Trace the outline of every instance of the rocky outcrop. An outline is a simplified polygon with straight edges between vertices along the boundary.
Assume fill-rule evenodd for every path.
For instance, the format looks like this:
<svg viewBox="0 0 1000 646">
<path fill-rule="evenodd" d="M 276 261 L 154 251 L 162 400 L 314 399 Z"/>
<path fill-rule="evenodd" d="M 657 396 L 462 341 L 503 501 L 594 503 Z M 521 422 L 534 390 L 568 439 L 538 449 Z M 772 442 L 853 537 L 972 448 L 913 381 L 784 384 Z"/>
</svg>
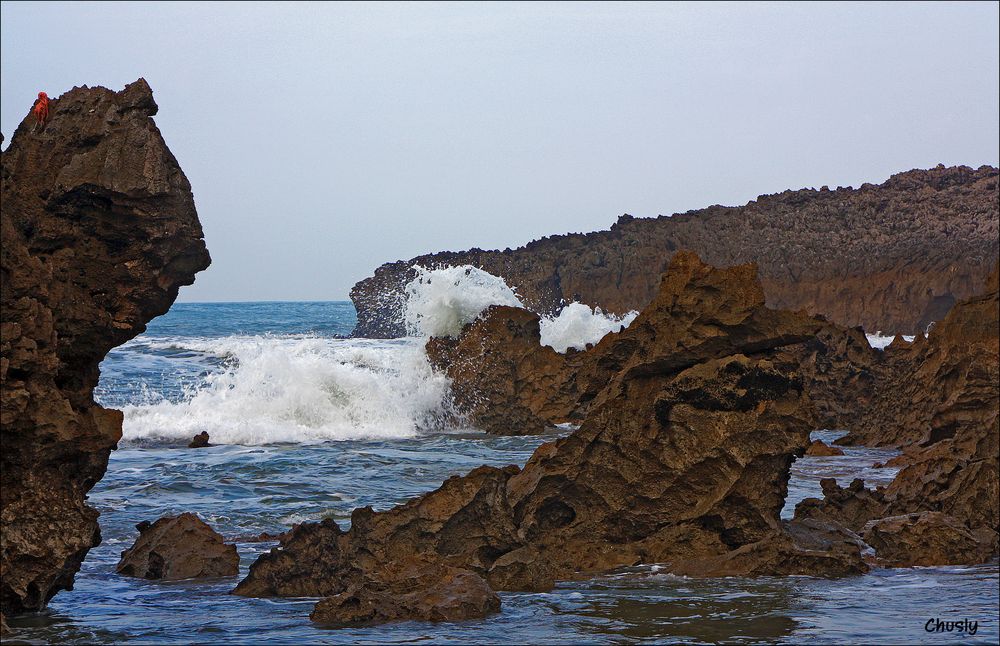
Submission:
<svg viewBox="0 0 1000 646">
<path fill-rule="evenodd" d="M 208 432 L 202 431 L 193 437 L 191 441 L 188 445 L 188 448 L 203 448 L 211 446 L 209 442 L 210 438 Z"/>
<path fill-rule="evenodd" d="M 824 500 L 806 499 L 796 509 L 796 518 L 823 518 L 841 522 L 858 532 L 865 523 L 864 536 L 884 561 L 894 565 L 923 565 L 979 562 L 997 554 L 1000 519 L 1000 333 L 1000 277 L 994 269 L 985 294 L 958 303 L 925 339 L 919 336 L 913 344 L 894 342 L 887 352 L 871 402 L 859 408 L 858 419 L 850 434 L 837 442 L 900 446 L 905 450 L 887 464 L 903 468 L 886 488 L 873 492 L 865 490 L 861 481 L 856 481 L 846 490 L 824 480 Z"/>
<path fill-rule="evenodd" d="M 890 567 L 953 565 L 986 562 L 991 555 L 993 536 L 976 536 L 961 521 L 940 512 L 926 511 L 918 513 L 883 518 L 869 522 L 864 529 L 864 541 L 873 548 L 883 564 Z"/>
<path fill-rule="evenodd" d="M 619 314 L 644 308 L 657 293 L 658 278 L 677 249 L 689 249 L 716 267 L 756 261 L 769 306 L 822 314 L 839 325 L 908 334 L 922 333 L 930 322 L 939 321 L 956 301 L 978 294 L 998 255 L 998 169 L 991 167 L 941 167 L 898 173 L 882 184 L 848 188 L 790 191 L 761 197 L 741 207 L 715 207 L 647 220 L 623 216 L 607 231 L 546 237 L 514 250 L 443 252 L 386 264 L 352 288 L 351 297 L 358 311 L 357 336 L 391 337 L 404 335 L 400 310 L 404 285 L 414 277 L 412 266 L 472 265 L 504 278 L 532 311 L 548 314 L 574 299 Z"/>
<path fill-rule="evenodd" d="M 223 537 L 193 513 L 183 513 L 177 516 L 165 516 L 152 523 L 145 521 L 136 526 L 140 533 L 133 546 L 123 551 L 116 570 L 119 574 L 146 579 L 171 580 L 206 577 L 234 576 L 238 573 L 239 557 L 235 546 L 225 544 Z"/>
<path fill-rule="evenodd" d="M 558 580 L 587 576 L 617 567 L 656 562 L 689 573 L 840 575 L 865 571 L 858 540 L 853 546 L 842 530 L 820 522 L 785 525 L 779 520 L 793 458 L 804 453 L 815 420 L 796 365 L 785 347 L 810 340 L 824 323 L 805 315 L 769 310 L 752 265 L 715 270 L 688 252 L 675 255 L 656 298 L 625 331 L 604 338 L 574 372 L 579 383 L 591 383 L 599 374 L 606 385 L 589 402 L 586 418 L 575 433 L 539 447 L 522 469 L 481 467 L 403 505 L 377 514 L 369 508 L 355 510 L 346 533 L 332 520 L 298 526 L 279 547 L 260 557 L 234 592 L 250 596 L 328 596 L 314 614 L 341 620 L 343 606 L 354 598 L 364 621 L 381 616 L 382 591 L 406 588 L 397 575 L 413 558 L 423 560 L 430 581 L 435 570 L 484 578 L 495 590 L 547 590 Z M 537 345 L 537 319 L 498 308 L 484 323 L 509 338 L 524 334 Z M 503 402 L 527 400 L 498 387 Z M 454 361 L 462 340 L 441 350 Z M 517 350 L 514 361 L 530 361 Z"/>
<path fill-rule="evenodd" d="M 40 609 L 61 589 L 71 589 L 73 578 L 88 550 L 100 541 L 96 511 L 85 503 L 86 494 L 105 473 L 109 455 L 121 436 L 122 413 L 97 406 L 92 399 L 101 361 L 110 349 L 140 334 L 149 320 L 168 311 L 180 288 L 210 263 L 189 184 L 151 118 L 158 109 L 148 85 L 141 79 L 117 93 L 104 88 L 75 88 L 50 103 L 50 120 L 44 128 L 33 133 L 30 117 L 21 122 L 2 158 L 2 203 L 0 269 L 2 276 L 2 324 L 0 328 L 0 418 L 2 525 L 0 609 L 7 614 Z"/>
<path fill-rule="evenodd" d="M 492 306 L 473 322 L 465 327 L 457 339 L 446 337 L 432 337 L 426 344 L 427 355 L 432 365 L 451 379 L 451 393 L 456 409 L 466 415 L 473 425 L 489 433 L 513 435 L 540 433 L 555 423 L 568 420 L 578 408 L 578 397 L 571 387 L 572 364 L 567 365 L 566 357 L 540 342 L 540 316 L 524 309 L 506 306 Z"/>
<path fill-rule="evenodd" d="M 874 396 L 867 406 L 862 406 L 848 436 L 837 443 L 903 447 L 916 444 L 926 447 L 943 440 L 958 436 L 982 434 L 983 429 L 997 428 L 1000 393 L 1000 320 L 998 292 L 998 271 L 995 267 L 984 293 L 959 304 L 924 337 L 919 335 L 911 345 L 896 339 L 886 351 L 885 365 L 874 389 Z"/>
<path fill-rule="evenodd" d="M 837 523 L 857 533 L 861 533 L 868 522 L 884 516 L 886 505 L 881 492 L 865 489 L 863 479 L 854 479 L 847 488 L 839 487 L 834 478 L 825 478 L 820 481 L 824 499 L 806 498 L 797 504 L 795 510 L 795 520 L 800 521 L 808 519 Z"/>
</svg>

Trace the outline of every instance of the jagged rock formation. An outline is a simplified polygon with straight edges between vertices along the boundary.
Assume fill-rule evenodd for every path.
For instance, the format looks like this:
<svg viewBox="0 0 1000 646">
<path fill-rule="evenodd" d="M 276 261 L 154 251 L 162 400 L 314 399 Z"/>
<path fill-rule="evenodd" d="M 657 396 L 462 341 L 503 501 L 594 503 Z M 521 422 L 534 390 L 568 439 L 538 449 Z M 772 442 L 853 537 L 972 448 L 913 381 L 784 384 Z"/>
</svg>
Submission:
<svg viewBox="0 0 1000 646">
<path fill-rule="evenodd" d="M 997 426 L 1000 391 L 1000 314 L 998 310 L 998 267 L 987 281 L 986 292 L 957 305 L 945 318 L 933 327 L 927 337 L 918 336 L 911 345 L 897 338 L 886 350 L 885 364 L 874 388 L 874 396 L 851 427 L 851 432 L 837 443 L 904 447 L 915 444 L 926 446 L 963 434 L 963 429 L 975 430 Z"/>
<path fill-rule="evenodd" d="M 861 524 L 872 523 L 864 533 L 881 545 L 888 563 L 925 565 L 980 561 L 998 552 L 1000 521 L 1000 305 L 1000 274 L 994 269 L 985 294 L 958 303 L 933 329 L 925 340 L 920 336 L 913 344 L 895 343 L 890 348 L 870 404 L 859 408 L 857 426 L 838 443 L 902 446 L 906 450 L 890 462 L 902 468 L 890 485 L 875 492 L 866 491 L 858 480 L 847 490 L 824 484 L 824 500 L 808 499 L 796 508 L 796 518 L 823 518 L 842 522 L 858 532 Z"/>
<path fill-rule="evenodd" d="M 331 520 L 300 525 L 274 550 L 260 557 L 234 592 L 249 596 L 328 596 L 314 614 L 341 621 L 346 600 L 354 599 L 364 621 L 381 617 L 382 592 L 408 589 L 398 574 L 415 559 L 422 560 L 432 583 L 435 571 L 463 570 L 471 586 L 480 576 L 496 590 L 547 590 L 557 581 L 645 562 L 665 563 L 668 568 L 694 574 L 807 574 L 837 576 L 865 571 L 859 540 L 841 527 L 814 521 L 785 524 L 779 520 L 793 458 L 804 453 L 815 419 L 793 356 L 785 347 L 809 341 L 824 323 L 802 314 L 769 310 L 752 264 L 715 270 L 688 252 L 675 255 L 656 298 L 624 332 L 610 335 L 588 352 L 596 358 L 582 363 L 575 378 L 587 384 L 599 374 L 606 386 L 589 401 L 586 419 L 574 434 L 539 447 L 522 469 L 485 467 L 449 479 L 438 489 L 385 512 L 356 508 L 346 533 Z M 501 308 L 493 311 L 504 334 L 525 334 L 537 344 L 537 319 Z M 442 350 L 451 358 L 459 344 Z"/>
<path fill-rule="evenodd" d="M 183 513 L 177 516 L 165 516 L 152 523 L 145 521 L 135 526 L 140 532 L 133 546 L 123 551 L 116 570 L 119 574 L 146 579 L 173 580 L 204 577 L 235 576 L 239 571 L 239 558 L 235 545 L 225 544 L 223 537 L 193 513 Z"/>
<path fill-rule="evenodd" d="M 141 79 L 117 93 L 105 88 L 75 88 L 50 102 L 50 122 L 34 133 L 30 117 L 22 121 L 2 157 L 2 203 L 0 269 L 2 280 L 0 343 L 2 510 L 0 609 L 7 614 L 40 609 L 61 589 L 71 589 L 73 578 L 88 550 L 101 541 L 96 511 L 85 503 L 85 496 L 106 470 L 109 454 L 121 437 L 122 413 L 95 405 L 92 394 L 99 377 L 98 365 L 110 349 L 140 334 L 149 320 L 166 312 L 183 286 L 210 263 L 189 183 L 150 117 L 158 111 L 148 84 Z"/>
<path fill-rule="evenodd" d="M 427 342 L 426 351 L 431 364 L 449 377 L 455 406 L 473 426 L 494 434 L 520 435 L 541 432 L 555 424 L 582 422 L 597 395 L 623 367 L 636 343 L 639 327 L 624 335 L 627 341 L 618 342 L 620 335 L 611 334 L 586 352 L 571 351 L 564 355 L 540 343 L 539 315 L 523 309 L 505 306 L 491 306 L 456 337 L 434 337 Z M 786 348 L 790 360 L 796 362 L 817 414 L 817 427 L 842 428 L 856 423 L 858 407 L 867 403 L 882 366 L 882 353 L 870 347 L 861 329 L 845 329 L 817 318 L 809 324 L 816 335 Z M 692 317 L 705 316 L 699 325 L 724 330 L 731 322 L 711 319 L 716 310 L 705 300 L 689 299 L 675 304 L 675 309 L 688 308 Z M 660 336 L 678 333 L 678 329 L 655 330 Z M 831 447 L 829 455 L 839 454 L 840 448 Z"/>
<path fill-rule="evenodd" d="M 926 511 L 917 513 L 888 517 L 870 521 L 864 529 L 864 541 L 876 551 L 880 562 L 890 567 L 900 567 L 950 565 L 985 562 L 991 557 L 991 537 L 986 540 L 970 531 L 963 522 L 940 512 Z"/>
<path fill-rule="evenodd" d="M 676 249 L 689 249 L 716 267 L 756 261 L 769 306 L 822 314 L 837 324 L 903 334 L 922 333 L 930 322 L 940 320 L 954 302 L 978 294 L 998 255 L 998 169 L 986 167 L 942 167 L 898 173 L 882 184 L 848 188 L 791 191 L 762 196 L 742 207 L 713 207 L 651 220 L 622 216 L 609 231 L 546 237 L 514 250 L 443 252 L 386 264 L 352 288 L 351 297 L 359 313 L 355 336 L 391 337 L 404 335 L 400 312 L 404 285 L 414 276 L 411 266 L 472 265 L 504 278 L 533 312 L 552 313 L 564 302 L 576 300 L 619 314 L 644 308 L 655 295 L 659 278 Z"/>
</svg>

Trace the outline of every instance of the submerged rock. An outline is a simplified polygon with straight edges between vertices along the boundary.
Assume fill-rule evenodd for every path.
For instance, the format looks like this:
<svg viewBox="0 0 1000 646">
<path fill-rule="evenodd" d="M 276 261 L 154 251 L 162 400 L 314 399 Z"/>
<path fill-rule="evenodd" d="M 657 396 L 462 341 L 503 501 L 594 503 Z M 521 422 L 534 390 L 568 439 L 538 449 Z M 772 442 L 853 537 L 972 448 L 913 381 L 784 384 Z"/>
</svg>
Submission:
<svg viewBox="0 0 1000 646">
<path fill-rule="evenodd" d="M 173 580 L 206 577 L 234 576 L 238 573 L 239 558 L 235 545 L 224 544 L 224 538 L 193 513 L 184 513 L 177 516 L 165 516 L 152 523 L 145 521 L 136 526 L 140 533 L 133 546 L 123 551 L 115 570 L 121 575 L 148 579 Z"/>
<path fill-rule="evenodd" d="M 209 441 L 209 435 L 206 431 L 202 431 L 202 432 L 194 436 L 192 440 L 188 445 L 188 448 L 202 448 L 210 446 Z"/>
<path fill-rule="evenodd" d="M 140 334 L 149 320 L 166 312 L 177 296 L 179 287 L 193 283 L 194 275 L 210 263 L 189 183 L 151 118 L 158 111 L 149 86 L 142 78 L 118 93 L 105 88 L 75 88 L 50 102 L 50 120 L 42 131 L 33 132 L 31 115 L 22 120 L 2 158 L 2 216 L 0 220 L 2 284 L 0 336 L 0 494 L 2 525 L 0 608 L 6 614 L 41 610 L 58 591 L 71 588 L 76 571 L 89 549 L 100 542 L 97 511 L 86 504 L 86 494 L 101 478 L 122 431 L 122 413 L 94 404 L 93 391 L 98 382 L 99 365 L 109 350 Z"/>
<path fill-rule="evenodd" d="M 817 456 L 821 457 L 826 456 L 840 456 L 844 455 L 844 451 L 840 448 L 835 446 L 830 446 L 819 440 L 813 440 L 810 444 L 806 451 L 805 455 L 810 456 Z"/>
<path fill-rule="evenodd" d="M 337 595 L 326 598 L 317 603 L 310 617 L 314 622 L 340 627 L 408 620 L 437 622 L 442 621 L 457 621 L 484 617 L 500 611 L 500 599 L 483 578 L 473 572 L 414 559 L 396 572 L 390 582 L 366 580 Z"/>
<path fill-rule="evenodd" d="M 503 278 L 533 312 L 553 314 L 563 303 L 577 301 L 620 315 L 645 308 L 656 296 L 659 277 L 677 250 L 690 249 L 715 266 L 756 262 L 769 306 L 821 314 L 837 324 L 904 334 L 923 333 L 930 322 L 939 321 L 955 302 L 978 293 L 995 260 L 1000 246 L 997 168 L 941 167 L 897 173 L 881 184 L 825 191 L 806 189 L 761 196 L 741 207 L 714 206 L 686 213 L 647 219 L 623 216 L 607 231 L 544 237 L 514 250 L 442 252 L 382 265 L 350 291 L 358 314 L 357 337 L 404 336 L 400 306 L 406 285 L 415 275 L 414 264 L 430 268 L 469 264 Z"/>
<path fill-rule="evenodd" d="M 796 574 L 840 575 L 865 571 L 859 547 L 847 548 L 843 538 L 824 538 L 829 529 L 799 528 L 794 533 L 779 520 L 793 458 L 804 453 L 814 421 L 801 376 L 785 347 L 810 340 L 823 323 L 801 314 L 768 310 L 753 266 L 714 269 L 692 254 L 678 253 L 664 277 L 657 298 L 625 331 L 607 337 L 586 353 L 596 358 L 575 368 L 578 383 L 604 378 L 607 386 L 593 397 L 581 427 L 567 437 L 539 446 L 523 469 L 481 467 L 464 476 L 450 478 L 438 489 L 385 512 L 355 509 L 346 533 L 331 520 L 298 526 L 284 543 L 258 559 L 234 593 L 250 596 L 328 596 L 315 616 L 353 621 L 352 607 L 365 622 L 415 612 L 394 607 L 382 591 L 399 584 L 397 572 L 414 558 L 421 564 L 420 578 L 451 567 L 475 573 L 497 590 L 547 590 L 558 580 L 583 577 L 622 566 L 653 562 L 693 573 Z M 495 310 L 501 335 L 535 337 L 535 326 L 530 316 Z M 453 363 L 462 339 L 442 351 Z M 517 390 L 505 390 L 501 401 L 520 401 Z M 512 329 L 504 321 L 521 321 Z"/>
</svg>

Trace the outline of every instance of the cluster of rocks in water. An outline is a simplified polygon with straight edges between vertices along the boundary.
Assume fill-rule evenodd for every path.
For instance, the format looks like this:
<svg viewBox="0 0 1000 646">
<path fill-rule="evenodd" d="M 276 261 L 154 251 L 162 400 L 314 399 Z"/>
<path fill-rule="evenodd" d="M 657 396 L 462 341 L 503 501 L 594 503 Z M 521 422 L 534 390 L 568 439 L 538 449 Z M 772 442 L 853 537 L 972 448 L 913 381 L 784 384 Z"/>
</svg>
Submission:
<svg viewBox="0 0 1000 646">
<path fill-rule="evenodd" d="M 432 338 L 426 345 L 429 361 L 452 380 L 455 404 L 473 424 L 491 433 L 533 434 L 566 422 L 578 427 L 558 440 L 540 445 L 524 466 L 480 467 L 390 510 L 356 509 L 346 530 L 330 519 L 252 540 L 279 540 L 279 545 L 259 558 L 233 592 L 245 596 L 321 597 L 311 616 L 316 622 L 342 626 L 402 619 L 459 621 L 499 611 L 499 591 L 545 591 L 557 584 L 627 566 L 656 563 L 669 572 L 694 576 L 806 575 L 831 577 L 861 574 L 871 567 L 983 562 L 998 553 L 998 402 L 1000 398 L 1000 299 L 995 268 L 984 293 L 956 304 L 924 338 L 873 351 L 860 328 L 847 328 L 808 313 L 770 309 L 770 269 L 761 280 L 753 263 L 714 268 L 693 253 L 668 245 L 670 261 L 663 276 L 627 264 L 637 284 L 652 286 L 634 323 L 584 351 L 557 352 L 541 345 L 537 312 L 492 306 L 454 338 Z M 108 350 L 139 333 L 209 261 L 186 180 L 149 117 L 157 110 L 147 85 L 142 80 L 119 92 L 78 87 L 52 103 L 52 122 L 37 136 L 21 125 L 3 159 L 3 335 L 0 377 L 3 387 L 3 536 L 0 611 L 38 610 L 60 589 L 67 589 L 87 550 L 100 541 L 96 511 L 85 505 L 85 494 L 102 475 L 121 433 L 121 415 L 93 403 L 98 364 Z M 140 523 L 137 543 L 123 553 L 117 569 L 122 575 L 164 580 L 238 573 L 237 549 L 191 513 Z M 791 521 L 781 519 L 793 461 L 804 455 L 836 456 L 840 448 L 810 442 L 810 431 L 822 427 L 850 429 L 838 444 L 900 446 L 897 477 L 883 489 L 823 480 L 823 497 L 800 502 Z M 919 204 L 918 213 L 965 196 L 975 204 L 993 194 L 992 231 L 996 231 L 996 170 L 936 170 L 896 176 L 885 204 L 869 189 L 839 196 L 880 209 L 889 204 Z M 954 294 L 981 272 L 978 259 L 941 293 Z M 801 196 L 791 192 L 766 201 L 792 213 Z M 210 446 L 205 433 L 192 440 L 191 448 Z M 619 223 L 620 243 L 632 223 Z M 905 189 L 921 195 L 906 202 Z M 621 293 L 646 292 L 620 285 Z"/>
<path fill-rule="evenodd" d="M 495 433 L 532 433 L 566 421 L 580 424 L 569 436 L 541 445 L 523 467 L 484 467 L 446 481 L 440 488 L 391 510 L 356 509 L 346 532 L 331 520 L 299 526 L 256 562 L 234 592 L 249 596 L 320 596 L 312 619 L 337 625 L 394 619 L 461 619 L 496 611 L 495 591 L 544 591 L 560 581 L 651 562 L 672 573 L 696 576 L 783 575 L 842 576 L 866 572 L 872 565 L 899 566 L 981 562 L 997 554 L 997 382 L 998 338 L 996 272 L 985 296 L 958 304 L 915 349 L 861 350 L 859 334 L 806 314 L 768 309 L 752 264 L 720 269 L 704 264 L 692 253 L 678 252 L 663 277 L 658 294 L 629 327 L 585 351 L 562 355 L 540 345 L 538 316 L 526 310 L 494 305 L 454 339 L 431 338 L 426 347 L 432 363 L 452 378 L 456 401 L 474 424 Z M 842 400 L 860 391 L 853 414 L 875 415 L 881 405 L 899 406 L 883 390 L 895 392 L 897 382 L 939 401 L 911 419 L 922 442 L 904 454 L 906 464 L 890 487 L 871 492 L 858 480 L 846 489 L 824 480 L 824 498 L 803 500 L 791 521 L 780 520 L 792 461 L 806 453 L 836 455 L 840 449 L 809 443 L 819 420 L 846 416 L 850 405 L 817 407 L 812 402 L 836 384 Z M 959 395 L 941 396 L 940 370 L 918 369 L 928 363 L 965 366 Z M 909 352 L 910 379 L 896 352 Z M 944 424 L 956 429 L 953 437 L 933 430 Z"/>
</svg>

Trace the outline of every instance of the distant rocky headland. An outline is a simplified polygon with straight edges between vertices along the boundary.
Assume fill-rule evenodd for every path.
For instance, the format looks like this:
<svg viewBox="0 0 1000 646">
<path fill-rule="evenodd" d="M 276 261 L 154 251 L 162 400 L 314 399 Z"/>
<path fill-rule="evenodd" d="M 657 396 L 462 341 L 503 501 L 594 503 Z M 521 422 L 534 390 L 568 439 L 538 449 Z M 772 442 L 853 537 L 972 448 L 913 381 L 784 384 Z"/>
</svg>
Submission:
<svg viewBox="0 0 1000 646">
<path fill-rule="evenodd" d="M 441 252 L 383 265 L 352 288 L 351 297 L 359 314 L 355 336 L 394 337 L 405 335 L 402 320 L 403 287 L 414 277 L 413 266 L 472 265 L 504 278 L 533 312 L 550 315 L 564 303 L 576 300 L 619 314 L 644 308 L 654 297 L 660 277 L 676 250 L 694 250 L 705 262 L 720 267 L 757 262 L 768 306 L 819 314 L 838 324 L 901 334 L 923 333 L 930 322 L 940 320 L 955 302 L 980 293 L 1000 251 L 998 217 L 998 168 L 940 167 L 898 173 L 880 185 L 865 184 L 858 188 L 807 189 L 762 196 L 741 207 L 716 206 L 653 220 L 623 216 L 607 231 L 546 237 L 514 250 Z"/>
</svg>

